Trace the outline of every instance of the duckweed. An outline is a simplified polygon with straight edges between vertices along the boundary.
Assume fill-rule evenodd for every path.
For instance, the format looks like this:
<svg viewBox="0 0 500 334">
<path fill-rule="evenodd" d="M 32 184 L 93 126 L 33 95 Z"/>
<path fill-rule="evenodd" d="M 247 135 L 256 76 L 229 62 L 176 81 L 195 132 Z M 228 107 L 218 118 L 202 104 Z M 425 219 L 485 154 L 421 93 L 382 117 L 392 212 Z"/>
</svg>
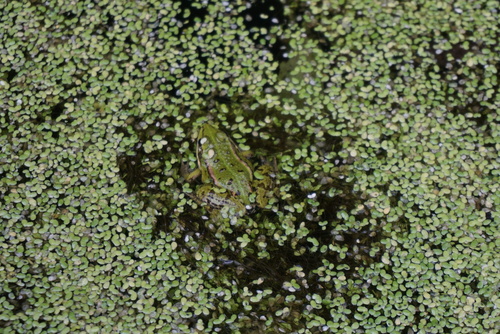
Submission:
<svg viewBox="0 0 500 334">
<path fill-rule="evenodd" d="M 259 0 L 223 2 L 150 1 L 144 2 L 78 0 L 71 3 L 9 1 L 2 10 L 0 68 L 0 261 L 0 324 L 5 333 L 134 332 L 181 333 L 363 333 L 462 333 L 493 332 L 498 327 L 498 240 L 499 169 L 498 12 L 493 1 L 411 2 L 335 1 L 284 2 Z M 213 220 L 189 195 L 195 186 L 186 183 L 180 170 L 196 168 L 194 137 L 199 125 L 207 121 L 220 124 L 242 149 L 253 151 L 252 163 L 267 162 L 275 167 L 276 200 L 265 210 L 255 210 L 242 218 Z"/>
</svg>

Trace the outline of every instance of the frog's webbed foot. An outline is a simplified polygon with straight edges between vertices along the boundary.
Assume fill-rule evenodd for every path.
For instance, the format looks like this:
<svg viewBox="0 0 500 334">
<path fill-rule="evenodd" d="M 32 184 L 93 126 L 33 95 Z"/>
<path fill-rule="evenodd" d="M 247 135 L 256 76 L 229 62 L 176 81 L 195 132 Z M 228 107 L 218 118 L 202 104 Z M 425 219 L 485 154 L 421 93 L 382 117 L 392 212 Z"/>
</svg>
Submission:
<svg viewBox="0 0 500 334">
<path fill-rule="evenodd" d="M 269 165 L 260 165 L 254 172 L 254 179 L 253 183 L 255 195 L 255 201 L 258 207 L 264 208 L 268 203 L 269 199 L 274 196 L 274 183 L 273 179 L 275 176 L 273 167 Z"/>
</svg>

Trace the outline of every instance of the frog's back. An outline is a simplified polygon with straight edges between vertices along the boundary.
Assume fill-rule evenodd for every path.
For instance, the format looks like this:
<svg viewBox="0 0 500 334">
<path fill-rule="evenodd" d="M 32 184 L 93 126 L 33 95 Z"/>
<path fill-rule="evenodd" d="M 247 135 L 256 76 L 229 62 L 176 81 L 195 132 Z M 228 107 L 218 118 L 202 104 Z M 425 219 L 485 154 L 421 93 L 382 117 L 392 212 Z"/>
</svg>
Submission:
<svg viewBox="0 0 500 334">
<path fill-rule="evenodd" d="M 225 133 L 206 123 L 200 132 L 199 147 L 199 162 L 202 166 L 202 171 L 204 182 L 211 179 L 215 185 L 226 189 L 242 199 L 245 204 L 249 203 L 248 196 L 252 190 L 251 186 L 253 179 L 253 172 L 250 163 L 241 153 L 237 147 Z"/>
</svg>

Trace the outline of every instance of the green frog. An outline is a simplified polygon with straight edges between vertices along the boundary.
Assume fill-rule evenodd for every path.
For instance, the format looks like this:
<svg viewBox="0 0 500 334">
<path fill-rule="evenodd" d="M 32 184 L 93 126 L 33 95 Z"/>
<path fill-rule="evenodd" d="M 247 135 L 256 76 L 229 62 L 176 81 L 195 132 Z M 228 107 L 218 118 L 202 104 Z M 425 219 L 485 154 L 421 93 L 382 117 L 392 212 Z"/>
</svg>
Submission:
<svg viewBox="0 0 500 334">
<path fill-rule="evenodd" d="M 186 179 L 190 181 L 201 175 L 202 184 L 196 191 L 192 198 L 201 203 L 206 203 L 209 209 L 219 213 L 224 207 L 234 211 L 235 216 L 241 216 L 254 206 L 263 207 L 267 205 L 273 186 L 271 176 L 273 169 L 268 165 L 263 165 L 254 170 L 248 159 L 249 151 L 242 152 L 226 134 L 212 125 L 205 123 L 199 131 L 197 138 L 197 155 L 198 169 L 187 175 Z"/>
</svg>

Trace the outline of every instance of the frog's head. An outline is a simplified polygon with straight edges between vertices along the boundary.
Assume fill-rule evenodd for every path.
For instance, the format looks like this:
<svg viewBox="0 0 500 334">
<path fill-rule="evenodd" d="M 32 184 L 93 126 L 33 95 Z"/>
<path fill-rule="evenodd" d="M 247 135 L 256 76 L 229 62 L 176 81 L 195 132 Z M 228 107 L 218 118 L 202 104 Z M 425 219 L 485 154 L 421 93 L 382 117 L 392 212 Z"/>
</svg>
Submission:
<svg viewBox="0 0 500 334">
<path fill-rule="evenodd" d="M 215 127 L 212 125 L 208 123 L 206 123 L 201 126 L 201 127 L 198 134 L 198 138 L 209 137 L 211 137 L 216 134 L 219 130 Z"/>
</svg>

